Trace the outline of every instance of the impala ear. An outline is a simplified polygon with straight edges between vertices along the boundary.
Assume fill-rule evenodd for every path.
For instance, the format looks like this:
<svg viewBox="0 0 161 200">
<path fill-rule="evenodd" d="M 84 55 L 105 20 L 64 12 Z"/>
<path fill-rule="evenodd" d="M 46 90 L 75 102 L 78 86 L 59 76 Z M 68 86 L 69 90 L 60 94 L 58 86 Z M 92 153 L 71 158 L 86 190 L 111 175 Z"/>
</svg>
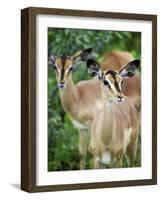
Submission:
<svg viewBox="0 0 161 200">
<path fill-rule="evenodd" d="M 119 71 L 119 74 L 123 77 L 127 78 L 131 77 L 135 74 L 137 70 L 140 65 L 140 60 L 134 60 L 130 62 Z"/>
<path fill-rule="evenodd" d="M 56 56 L 52 55 L 54 54 L 49 54 L 48 57 L 48 64 L 54 65 L 55 64 Z"/>
<path fill-rule="evenodd" d="M 100 79 L 102 75 L 101 69 L 99 64 L 94 60 L 93 59 L 89 59 L 88 58 L 87 63 L 88 72 L 91 77 Z"/>
<path fill-rule="evenodd" d="M 72 57 L 74 64 L 75 64 L 81 61 L 86 61 L 91 53 L 92 53 L 92 48 L 87 48 L 89 49 L 86 49 L 82 51 L 80 51 L 74 54 Z"/>
</svg>

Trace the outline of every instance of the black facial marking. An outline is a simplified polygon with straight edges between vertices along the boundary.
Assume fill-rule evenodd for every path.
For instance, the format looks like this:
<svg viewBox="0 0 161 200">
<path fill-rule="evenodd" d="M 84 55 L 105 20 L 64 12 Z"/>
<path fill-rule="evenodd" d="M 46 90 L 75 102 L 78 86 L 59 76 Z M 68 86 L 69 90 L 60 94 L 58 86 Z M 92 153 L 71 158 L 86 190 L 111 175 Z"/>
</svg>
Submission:
<svg viewBox="0 0 161 200">
<path fill-rule="evenodd" d="M 111 87 L 108 81 L 106 80 L 103 81 L 103 82 L 105 86 L 108 86 L 111 91 Z"/>
<path fill-rule="evenodd" d="M 71 72 L 73 71 L 73 67 L 70 67 L 70 68 L 67 73 L 67 75 Z"/>
<path fill-rule="evenodd" d="M 116 81 L 116 75 L 118 75 L 118 72 L 110 70 L 106 72 L 106 74 L 105 75 L 110 74 L 113 78 L 115 82 L 114 84 L 117 91 L 120 93 L 121 92 L 120 86 L 119 86 L 118 82 Z M 111 88 L 109 87 L 109 88 Z M 109 85 L 110 86 L 110 85 Z"/>
<path fill-rule="evenodd" d="M 108 85 L 109 87 L 109 84 L 107 80 L 102 81 L 104 82 L 104 85 Z"/>
<path fill-rule="evenodd" d="M 121 93 L 121 91 L 118 83 L 115 79 L 115 87 L 118 92 Z"/>
<path fill-rule="evenodd" d="M 59 58 L 61 58 L 61 63 L 62 61 L 61 66 L 62 66 L 61 71 L 61 75 L 60 80 L 63 80 L 64 78 L 65 70 L 64 66 L 67 59 L 70 59 L 70 57 L 65 55 L 63 55 Z"/>
<path fill-rule="evenodd" d="M 60 80 L 63 80 L 64 78 L 65 68 L 64 70 L 65 61 L 67 58 L 67 56 L 62 55 L 61 58 L 61 64 L 62 68 L 61 69 L 61 73 Z"/>
<path fill-rule="evenodd" d="M 61 56 L 62 65 L 64 68 L 65 62 L 67 58 L 66 56 Z"/>
<path fill-rule="evenodd" d="M 69 71 L 72 71 L 73 69 L 73 67 L 70 67 Z"/>
<path fill-rule="evenodd" d="M 64 65 L 61 70 L 61 75 L 60 80 L 63 80 L 64 78 L 64 74 L 65 72 Z"/>
</svg>

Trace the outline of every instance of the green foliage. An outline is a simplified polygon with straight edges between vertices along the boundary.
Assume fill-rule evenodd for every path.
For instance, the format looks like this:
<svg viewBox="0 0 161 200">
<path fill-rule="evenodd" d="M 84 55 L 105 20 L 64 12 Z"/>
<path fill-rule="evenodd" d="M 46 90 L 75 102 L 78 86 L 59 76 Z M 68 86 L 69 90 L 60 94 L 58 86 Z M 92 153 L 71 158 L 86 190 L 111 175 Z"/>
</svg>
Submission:
<svg viewBox="0 0 161 200">
<path fill-rule="evenodd" d="M 101 60 L 104 53 L 108 51 L 117 50 L 127 51 L 133 54 L 134 58 L 140 58 L 141 52 L 141 34 L 137 32 L 125 32 L 98 30 L 69 29 L 53 28 L 48 28 L 48 52 L 57 55 L 71 55 L 81 50 L 91 47 L 94 49 L 92 55 L 96 60 Z M 73 126 L 68 116 L 64 111 L 61 105 L 57 83 L 54 70 L 49 64 L 48 73 L 48 171 L 67 170 L 79 170 L 78 134 L 77 131 Z M 80 63 L 76 68 L 77 70 L 74 72 L 73 77 L 75 83 L 81 80 L 89 79 L 89 77 L 85 67 L 84 68 L 84 63 Z M 140 144 L 139 142 L 137 155 L 136 166 L 140 166 Z M 90 160 L 87 155 L 86 164 L 87 169 L 91 167 Z M 127 167 L 126 159 L 124 159 L 123 166 Z"/>
</svg>

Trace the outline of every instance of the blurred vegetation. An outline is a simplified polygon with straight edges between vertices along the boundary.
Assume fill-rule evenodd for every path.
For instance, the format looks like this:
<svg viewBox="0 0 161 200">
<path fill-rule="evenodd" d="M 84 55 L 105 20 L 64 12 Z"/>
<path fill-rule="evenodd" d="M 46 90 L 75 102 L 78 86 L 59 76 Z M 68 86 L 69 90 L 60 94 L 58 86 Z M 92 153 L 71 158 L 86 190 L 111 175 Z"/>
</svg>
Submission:
<svg viewBox="0 0 161 200">
<path fill-rule="evenodd" d="M 81 50 L 92 47 L 93 49 L 92 57 L 93 57 L 99 61 L 102 59 L 102 55 L 106 52 L 114 50 L 119 50 L 131 52 L 134 58 L 140 58 L 141 54 L 141 33 L 137 32 L 112 31 L 96 30 L 71 29 L 53 28 L 48 28 L 48 52 L 57 55 L 71 55 Z M 55 76 L 55 72 L 49 64 L 48 73 L 48 171 L 67 170 L 78 170 L 79 168 L 78 135 L 77 131 L 78 130 L 74 128 L 68 116 L 62 108 L 59 96 L 59 92 L 57 86 L 57 82 Z M 80 63 L 77 68 L 73 75 L 73 79 L 75 83 L 81 80 L 90 78 L 83 63 Z M 136 166 L 140 166 L 141 159 L 140 156 L 140 140 L 137 153 Z M 90 160 L 87 155 L 86 162 L 86 169 L 91 168 Z M 123 162 L 123 166 L 127 167 L 126 159 L 124 158 Z"/>
</svg>

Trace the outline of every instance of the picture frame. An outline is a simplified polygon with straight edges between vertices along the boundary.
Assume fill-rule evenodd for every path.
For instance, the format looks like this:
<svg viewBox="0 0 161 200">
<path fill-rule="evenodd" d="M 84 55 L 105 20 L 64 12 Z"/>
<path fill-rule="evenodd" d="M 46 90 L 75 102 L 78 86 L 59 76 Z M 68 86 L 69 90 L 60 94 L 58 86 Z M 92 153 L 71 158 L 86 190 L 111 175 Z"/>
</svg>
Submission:
<svg viewBox="0 0 161 200">
<path fill-rule="evenodd" d="M 132 186 L 147 185 L 153 185 L 157 184 L 157 17 L 156 15 L 110 12 L 91 11 L 48 8 L 29 7 L 21 10 L 21 189 L 28 192 L 38 192 L 55 191 L 68 190 L 89 189 Z M 38 98 L 37 84 L 38 70 L 37 65 L 38 31 L 37 33 L 38 22 L 37 20 L 38 16 L 44 16 L 47 18 L 54 16 L 64 19 L 73 18 L 77 18 L 91 21 L 90 20 L 94 19 L 102 21 L 115 20 L 115 21 L 124 20 L 130 22 L 135 21 L 136 24 L 140 22 L 150 23 L 151 29 L 151 63 L 150 63 L 152 74 L 150 74 L 152 82 L 151 88 L 152 88 L 151 100 L 152 112 L 150 117 L 151 121 L 151 130 L 147 130 L 152 138 L 150 142 L 151 149 L 150 153 L 151 157 L 151 166 L 148 168 L 151 173 L 151 178 L 142 178 L 127 180 L 128 179 L 123 180 L 105 181 L 95 181 L 85 182 L 67 183 L 66 182 L 59 184 L 60 183 L 55 184 L 53 178 L 53 184 L 45 184 L 37 185 L 37 178 L 38 174 L 37 163 L 38 158 L 37 151 L 38 130 L 37 107 L 37 96 Z M 64 172 L 59 172 L 66 176 Z M 69 28 L 71 24 L 68 24 Z"/>
</svg>

